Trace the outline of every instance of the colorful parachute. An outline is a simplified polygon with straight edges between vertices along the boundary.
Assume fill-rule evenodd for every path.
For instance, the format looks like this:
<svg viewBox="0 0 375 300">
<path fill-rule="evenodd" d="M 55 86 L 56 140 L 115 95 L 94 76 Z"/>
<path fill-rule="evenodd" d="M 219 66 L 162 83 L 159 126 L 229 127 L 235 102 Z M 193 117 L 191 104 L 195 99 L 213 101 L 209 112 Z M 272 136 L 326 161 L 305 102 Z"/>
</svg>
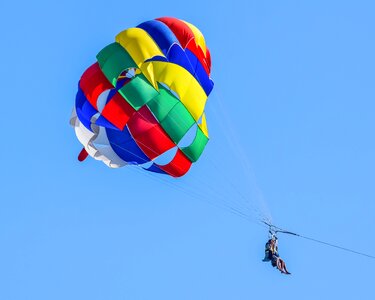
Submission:
<svg viewBox="0 0 375 300">
<path fill-rule="evenodd" d="M 178 177 L 184 175 L 189 169 L 192 163 L 198 161 L 208 141 L 208 134 L 204 110 L 207 98 L 213 88 L 213 83 L 210 77 L 211 61 L 209 52 L 202 34 L 194 25 L 175 18 L 164 17 L 142 23 L 134 28 L 130 28 L 118 34 L 114 43 L 107 46 L 98 53 L 96 62 L 85 71 L 80 80 L 75 105 L 70 122 L 74 126 L 77 137 L 84 147 L 79 156 L 80 161 L 89 155 L 113 168 L 133 164 L 140 165 L 146 170 Z M 167 162 L 160 163 L 163 157 L 170 157 Z"/>
</svg>

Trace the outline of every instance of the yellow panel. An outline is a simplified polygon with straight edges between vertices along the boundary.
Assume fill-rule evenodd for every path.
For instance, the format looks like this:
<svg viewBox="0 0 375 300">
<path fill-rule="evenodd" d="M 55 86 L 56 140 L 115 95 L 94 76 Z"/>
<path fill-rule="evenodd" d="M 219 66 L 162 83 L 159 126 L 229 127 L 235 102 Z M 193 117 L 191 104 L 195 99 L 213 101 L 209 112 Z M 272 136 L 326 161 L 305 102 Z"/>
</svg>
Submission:
<svg viewBox="0 0 375 300">
<path fill-rule="evenodd" d="M 193 117 L 196 122 L 203 113 L 207 97 L 203 89 L 197 80 L 184 68 L 176 64 L 166 62 L 152 61 L 143 64 L 141 68 L 143 73 L 145 68 L 150 73 L 154 73 L 154 79 L 158 82 L 164 83 L 170 87 L 179 97 L 181 101 Z"/>
<path fill-rule="evenodd" d="M 192 31 L 195 37 L 195 40 L 196 44 L 200 46 L 204 54 L 206 54 L 206 47 L 205 40 L 203 35 L 198 28 L 191 24 L 185 21 L 183 21 Z"/>
<path fill-rule="evenodd" d="M 123 47 L 125 48 L 140 69 L 145 60 L 149 59 L 155 56 L 165 56 L 162 52 L 158 46 L 154 41 L 143 29 L 137 28 L 130 28 L 123 31 L 117 35 L 115 40 Z M 147 72 L 147 68 L 144 73 L 144 74 L 153 86 L 157 89 L 157 85 L 151 73 Z"/>
</svg>

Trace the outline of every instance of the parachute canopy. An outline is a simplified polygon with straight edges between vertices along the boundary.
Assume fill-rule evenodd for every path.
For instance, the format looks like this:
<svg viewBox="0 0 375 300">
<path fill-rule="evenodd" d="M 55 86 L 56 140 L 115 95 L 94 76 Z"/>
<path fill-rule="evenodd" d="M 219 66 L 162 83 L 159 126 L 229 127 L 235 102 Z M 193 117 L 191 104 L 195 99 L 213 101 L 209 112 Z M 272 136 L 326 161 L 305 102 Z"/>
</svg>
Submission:
<svg viewBox="0 0 375 300">
<path fill-rule="evenodd" d="M 208 133 L 204 109 L 207 98 L 213 88 L 213 82 L 210 77 L 211 63 L 210 53 L 201 32 L 193 25 L 175 18 L 164 17 L 142 23 L 136 27 L 127 29 L 117 35 L 114 43 L 107 46 L 97 54 L 97 61 L 84 72 L 79 82 L 75 105 L 70 122 L 74 126 L 77 137 L 84 147 L 79 156 L 80 160 L 86 159 L 87 154 L 113 168 L 120 167 L 131 164 L 140 165 L 146 170 L 176 177 L 184 175 L 193 163 L 199 159 L 208 141 Z"/>
</svg>

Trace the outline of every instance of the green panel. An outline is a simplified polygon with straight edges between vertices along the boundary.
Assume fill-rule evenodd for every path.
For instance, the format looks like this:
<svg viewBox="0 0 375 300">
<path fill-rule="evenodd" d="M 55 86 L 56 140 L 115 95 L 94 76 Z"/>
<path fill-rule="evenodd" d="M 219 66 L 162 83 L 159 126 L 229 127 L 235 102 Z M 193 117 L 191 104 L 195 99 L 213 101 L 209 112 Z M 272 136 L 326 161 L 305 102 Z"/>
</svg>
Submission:
<svg viewBox="0 0 375 300">
<path fill-rule="evenodd" d="M 170 93 L 166 88 L 160 85 L 159 86 L 159 95 L 147 103 L 148 106 L 152 112 L 159 122 L 160 122 L 167 116 L 170 111 L 176 104 L 180 102 L 177 98 Z"/>
<path fill-rule="evenodd" d="M 118 76 L 125 70 L 129 68 L 138 68 L 138 67 L 133 60 L 127 51 L 118 43 L 112 43 L 100 51 L 97 55 L 97 59 L 100 67 L 102 71 L 110 82 L 115 86 Z"/>
<path fill-rule="evenodd" d="M 126 99 L 133 108 L 137 110 L 147 103 L 160 93 L 150 84 L 148 82 L 144 75 L 140 74 L 133 78 L 130 82 L 126 84 L 120 89 L 119 88 L 119 93 Z"/>
<path fill-rule="evenodd" d="M 167 133 L 172 140 L 177 144 L 183 137 L 195 122 L 195 121 L 191 115 L 182 103 L 178 102 L 170 111 L 160 123 L 163 128 Z"/>
<path fill-rule="evenodd" d="M 208 139 L 204 134 L 198 126 L 197 134 L 193 142 L 190 146 L 182 148 L 181 150 L 192 162 L 196 162 L 199 158 L 203 151 L 208 141 Z"/>
</svg>

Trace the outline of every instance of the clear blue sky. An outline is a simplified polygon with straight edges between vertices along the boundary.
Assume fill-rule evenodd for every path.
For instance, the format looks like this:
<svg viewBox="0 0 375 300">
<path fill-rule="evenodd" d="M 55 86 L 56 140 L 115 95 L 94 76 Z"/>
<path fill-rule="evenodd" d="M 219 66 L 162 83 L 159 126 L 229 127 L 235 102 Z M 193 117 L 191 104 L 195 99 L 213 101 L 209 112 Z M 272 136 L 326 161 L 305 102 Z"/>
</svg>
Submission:
<svg viewBox="0 0 375 300">
<path fill-rule="evenodd" d="M 251 205 L 260 209 L 259 200 L 263 199 L 277 225 L 311 237 L 374 254 L 375 200 L 374 180 L 375 160 L 375 101 L 375 5 L 373 1 L 102 1 L 37 1 L 0 2 L 1 60 L 0 78 L 2 99 L 1 114 L 0 267 L 0 299 L 9 300 L 125 300 L 237 300 L 266 298 L 289 299 L 369 299 L 373 293 L 375 259 L 366 258 L 290 236 L 280 236 L 280 252 L 293 275 L 283 276 L 262 260 L 267 230 L 220 207 L 227 198 L 230 207 L 245 197 Z M 160 16 L 175 16 L 195 24 L 204 34 L 212 55 L 215 88 L 206 106 L 211 140 L 203 156 L 187 176 L 178 181 L 157 178 L 130 168 L 113 170 L 92 159 L 80 164 L 76 159 L 81 147 L 68 123 L 81 73 L 94 61 L 97 52 L 112 41 L 121 30 Z M 228 138 L 237 138 L 238 144 L 228 142 Z M 254 218 L 253 210 L 242 210 Z"/>
</svg>

